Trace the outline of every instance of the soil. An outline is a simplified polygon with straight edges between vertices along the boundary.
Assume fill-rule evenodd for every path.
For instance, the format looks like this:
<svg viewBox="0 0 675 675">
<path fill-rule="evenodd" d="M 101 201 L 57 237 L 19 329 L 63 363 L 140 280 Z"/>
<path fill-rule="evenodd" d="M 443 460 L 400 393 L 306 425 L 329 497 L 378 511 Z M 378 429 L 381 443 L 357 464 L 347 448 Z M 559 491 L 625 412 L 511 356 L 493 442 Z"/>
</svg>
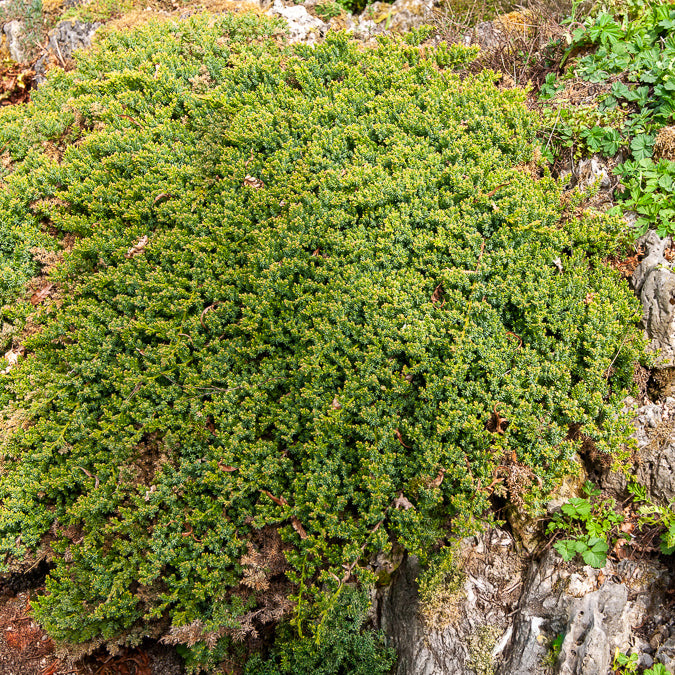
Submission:
<svg viewBox="0 0 675 675">
<path fill-rule="evenodd" d="M 181 659 L 173 647 L 149 641 L 134 649 L 123 649 L 113 656 L 105 650 L 101 649 L 73 664 L 58 657 L 56 644 L 31 617 L 31 598 L 44 591 L 44 579 L 48 571 L 48 565 L 42 563 L 28 574 L 14 575 L 0 585 L 0 675 L 182 675 L 185 671 Z"/>
</svg>

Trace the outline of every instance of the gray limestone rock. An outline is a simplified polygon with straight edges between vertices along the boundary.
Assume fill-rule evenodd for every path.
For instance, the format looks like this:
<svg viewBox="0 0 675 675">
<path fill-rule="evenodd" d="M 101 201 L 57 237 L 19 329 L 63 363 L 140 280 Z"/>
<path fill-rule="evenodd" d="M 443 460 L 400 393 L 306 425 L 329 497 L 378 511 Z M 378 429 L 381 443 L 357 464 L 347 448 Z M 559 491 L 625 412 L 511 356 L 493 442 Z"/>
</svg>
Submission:
<svg viewBox="0 0 675 675">
<path fill-rule="evenodd" d="M 417 584 L 419 565 L 415 558 L 408 557 L 394 574 L 392 584 L 383 592 L 378 604 L 379 623 L 398 652 L 397 675 L 438 675 L 472 673 L 485 668 L 490 669 L 510 638 L 510 615 L 517 601 L 524 565 L 517 553 L 513 539 L 508 533 L 494 528 L 480 536 L 465 539 L 456 559 L 464 579 L 457 589 L 442 598 L 442 603 L 424 607 L 420 603 Z"/>
<path fill-rule="evenodd" d="M 603 570 L 563 562 L 557 552 L 549 549 L 542 559 L 527 562 L 517 555 L 512 537 L 502 530 L 494 529 L 480 536 L 464 540 L 456 559 L 464 577 L 461 585 L 444 600 L 445 607 L 421 606 L 416 579 L 420 570 L 415 558 L 406 558 L 393 577 L 392 584 L 381 592 L 377 604 L 378 622 L 399 654 L 396 675 L 474 675 L 479 672 L 500 675 L 545 675 L 550 672 L 550 645 L 557 636 L 564 636 L 554 671 L 565 675 L 608 675 L 616 648 L 627 654 L 634 647 L 646 654 L 645 647 L 658 660 L 668 664 L 675 654 L 675 640 L 662 633 L 654 650 L 635 634 L 635 627 L 665 611 L 665 591 L 671 582 L 672 573 L 657 560 L 609 562 Z"/>
<path fill-rule="evenodd" d="M 267 13 L 271 16 L 275 16 L 282 17 L 287 22 L 290 42 L 304 42 L 310 44 L 314 44 L 319 39 L 324 36 L 327 30 L 327 24 L 316 17 L 312 16 L 303 5 L 286 6 L 282 0 L 275 0 L 273 6 Z"/>
<path fill-rule="evenodd" d="M 93 37 L 96 31 L 102 24 L 98 22 L 94 23 L 85 23 L 77 21 L 62 21 L 49 33 L 49 49 L 57 53 L 64 59 L 71 58 L 75 51 L 81 49 L 86 49 L 91 47 Z"/>
<path fill-rule="evenodd" d="M 26 56 L 22 43 L 24 32 L 24 26 L 22 22 L 17 20 L 13 20 L 5 24 L 2 29 L 7 39 L 7 45 L 12 59 L 18 63 L 25 62 Z"/>
<path fill-rule="evenodd" d="M 659 350 L 659 366 L 675 366 L 675 276 L 672 271 L 672 266 L 665 257 L 665 252 L 670 243 L 669 238 L 662 239 L 652 230 L 638 240 L 637 245 L 643 246 L 647 254 L 633 274 L 631 283 L 643 306 L 643 325 L 652 350 Z"/>
<path fill-rule="evenodd" d="M 646 487 L 648 496 L 653 500 L 664 505 L 675 500 L 675 398 L 669 397 L 661 403 L 648 403 L 637 410 L 635 423 L 636 427 L 635 437 L 638 447 L 636 458 L 636 479 Z"/>
<path fill-rule="evenodd" d="M 47 47 L 47 51 L 34 65 L 36 84 L 42 84 L 45 80 L 45 72 L 47 63 L 50 59 L 65 66 L 66 60 L 71 58 L 76 50 L 91 48 L 94 35 L 98 28 L 104 24 L 99 22 L 91 23 L 85 23 L 77 21 L 62 21 L 50 32 Z"/>
<path fill-rule="evenodd" d="M 544 675 L 547 671 L 545 663 L 553 639 L 560 634 L 564 636 L 555 671 L 564 675 L 606 675 L 610 670 L 614 653 L 617 648 L 626 653 L 634 646 L 633 628 L 641 623 L 652 609 L 663 602 L 663 592 L 670 581 L 670 574 L 666 568 L 654 561 L 622 561 L 616 565 L 611 562 L 602 570 L 565 564 L 555 552 L 549 551 L 541 560 L 533 563 L 529 569 L 514 624 L 514 634 L 504 659 L 497 672 L 501 675 Z"/>
</svg>

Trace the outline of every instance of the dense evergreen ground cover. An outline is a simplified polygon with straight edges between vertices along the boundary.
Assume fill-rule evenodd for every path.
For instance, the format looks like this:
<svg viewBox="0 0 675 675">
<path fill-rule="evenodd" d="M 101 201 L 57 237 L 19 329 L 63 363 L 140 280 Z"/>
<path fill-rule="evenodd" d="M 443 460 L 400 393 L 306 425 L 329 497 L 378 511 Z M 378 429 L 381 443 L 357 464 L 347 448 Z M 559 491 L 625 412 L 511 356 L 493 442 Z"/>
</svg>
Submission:
<svg viewBox="0 0 675 675">
<path fill-rule="evenodd" d="M 559 186 L 552 178 L 535 179 L 530 168 L 537 125 L 519 90 L 499 90 L 492 72 L 462 78 L 451 70 L 472 54 L 463 48 L 417 46 L 421 35 L 383 39 L 378 49 L 363 50 L 338 33 L 316 48 L 286 47 L 274 24 L 253 17 L 201 17 L 108 36 L 69 73 L 56 73 L 29 106 L 1 111 L 0 142 L 8 154 L 0 198 L 0 222 L 3 317 L 27 352 L 0 379 L 4 424 L 0 481 L 0 544 L 5 572 L 45 554 L 54 562 L 45 595 L 35 603 L 37 618 L 56 639 L 68 643 L 136 640 L 149 633 L 183 645 L 195 663 L 213 662 L 258 647 L 280 621 L 285 645 L 251 672 L 312 672 L 312 653 L 333 673 L 354 659 L 371 672 L 385 672 L 389 663 L 376 638 L 361 635 L 365 600 L 349 586 L 374 583 L 371 556 L 396 544 L 425 558 L 439 541 L 477 526 L 495 493 L 518 504 L 537 502 L 570 470 L 581 436 L 602 451 L 615 451 L 626 434 L 620 404 L 638 352 L 636 299 L 602 259 L 620 244 L 619 222 L 602 216 L 577 219 L 564 212 Z M 37 259 L 66 232 L 78 240 L 50 276 L 56 291 L 36 307 L 22 300 L 22 286 L 38 269 Z M 30 330 L 20 333 L 30 311 Z"/>
</svg>

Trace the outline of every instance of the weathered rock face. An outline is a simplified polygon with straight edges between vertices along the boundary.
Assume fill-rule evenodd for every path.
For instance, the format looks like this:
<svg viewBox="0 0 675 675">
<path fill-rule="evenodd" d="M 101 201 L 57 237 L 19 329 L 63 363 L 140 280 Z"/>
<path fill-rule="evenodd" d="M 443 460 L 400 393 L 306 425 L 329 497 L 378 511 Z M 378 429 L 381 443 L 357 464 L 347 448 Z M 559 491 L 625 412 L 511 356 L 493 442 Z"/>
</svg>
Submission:
<svg viewBox="0 0 675 675">
<path fill-rule="evenodd" d="M 36 84 L 42 84 L 45 80 L 46 67 L 50 61 L 65 66 L 66 60 L 71 58 L 76 50 L 90 48 L 96 30 L 104 24 L 98 23 L 85 23 L 77 21 L 62 21 L 50 32 L 46 52 L 34 65 Z"/>
<path fill-rule="evenodd" d="M 672 264 L 665 258 L 665 253 L 670 244 L 670 238 L 661 239 L 654 231 L 650 231 L 638 240 L 637 244 L 644 247 L 646 255 L 633 274 L 631 283 L 643 306 L 643 324 L 652 350 L 660 350 L 659 365 L 663 367 L 675 365 L 675 276 L 672 271 Z"/>
<path fill-rule="evenodd" d="M 441 607 L 423 608 L 420 603 L 416 580 L 420 567 L 415 558 L 407 558 L 394 575 L 392 584 L 383 593 L 378 604 L 379 622 L 399 654 L 397 675 L 440 675 L 468 673 L 491 673 L 491 664 L 504 648 L 510 636 L 510 614 L 516 606 L 525 565 L 517 553 L 513 538 L 503 530 L 495 529 L 482 535 L 465 540 L 457 557 L 457 563 L 465 580 Z"/>
<path fill-rule="evenodd" d="M 71 58 L 74 52 L 79 49 L 85 49 L 91 47 L 93 37 L 96 31 L 102 24 L 98 22 L 94 23 L 85 23 L 78 21 L 62 21 L 49 33 L 49 39 L 48 48 L 53 51 L 58 53 L 63 59 Z"/>
<path fill-rule="evenodd" d="M 24 32 L 24 28 L 23 23 L 17 20 L 13 20 L 5 24 L 4 25 L 2 30 L 6 38 L 7 45 L 11 58 L 18 63 L 24 62 L 26 59 L 26 55 L 22 43 Z"/>
<path fill-rule="evenodd" d="M 663 603 L 664 591 L 671 581 L 668 569 L 653 561 L 622 561 L 617 564 L 610 562 L 601 570 L 564 563 L 554 551 L 549 551 L 542 560 L 531 564 L 514 623 L 513 638 L 497 671 L 502 675 L 521 675 L 544 674 L 552 640 L 559 635 L 564 636 L 555 671 L 567 675 L 604 675 L 609 672 L 616 648 L 627 653 L 633 645 L 645 650 L 645 644 L 634 645 L 633 628 L 642 623 L 648 615 Z"/>
<path fill-rule="evenodd" d="M 638 446 L 636 457 L 636 480 L 646 487 L 648 496 L 653 500 L 663 505 L 675 500 L 675 398 L 667 397 L 662 403 L 649 403 L 636 410 L 636 429 L 635 436 Z"/>
<path fill-rule="evenodd" d="M 312 16 L 303 5 L 285 6 L 282 0 L 276 0 L 268 13 L 271 16 L 283 17 L 288 25 L 289 36 L 291 42 L 304 42 L 309 44 L 313 44 L 325 35 L 328 27 L 325 23 L 316 17 Z"/>
<path fill-rule="evenodd" d="M 465 579 L 460 591 L 452 598 L 443 623 L 435 624 L 433 617 L 423 617 L 424 610 L 419 601 L 416 582 L 419 566 L 413 558 L 407 558 L 394 576 L 392 585 L 383 592 L 378 605 L 379 623 L 399 652 L 397 675 L 544 675 L 553 671 L 567 675 L 605 675 L 609 673 L 616 648 L 626 653 L 634 646 L 643 654 L 647 665 L 655 657 L 667 664 L 675 653 L 675 633 L 659 632 L 671 613 L 665 606 L 665 591 L 673 581 L 671 571 L 654 560 L 609 562 L 603 570 L 563 562 L 556 552 L 549 550 L 542 559 L 531 561 L 525 570 L 525 561 L 516 554 L 513 539 L 505 532 L 495 529 L 479 537 L 465 540 L 460 556 Z M 659 616 L 658 644 L 636 637 L 634 628 L 655 616 Z M 559 634 L 564 636 L 558 659 L 551 657 L 551 643 Z"/>
</svg>

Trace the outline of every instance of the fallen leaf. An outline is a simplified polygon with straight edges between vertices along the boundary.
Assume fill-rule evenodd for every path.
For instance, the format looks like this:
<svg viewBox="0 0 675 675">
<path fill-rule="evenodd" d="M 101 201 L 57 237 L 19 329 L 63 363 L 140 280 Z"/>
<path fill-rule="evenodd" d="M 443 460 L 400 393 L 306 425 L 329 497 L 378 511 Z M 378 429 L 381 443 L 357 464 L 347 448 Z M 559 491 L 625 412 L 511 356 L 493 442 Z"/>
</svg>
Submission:
<svg viewBox="0 0 675 675">
<path fill-rule="evenodd" d="M 161 193 L 153 200 L 153 204 L 156 205 L 168 200 L 171 199 L 172 195 L 168 193 Z"/>
<path fill-rule="evenodd" d="M 630 533 L 634 531 L 635 525 L 633 522 L 628 521 L 624 521 L 619 527 L 620 531 L 626 533 Z"/>
<path fill-rule="evenodd" d="M 35 306 L 42 302 L 50 295 L 53 288 L 53 284 L 49 283 L 41 289 L 33 294 L 30 299 L 31 304 Z"/>
<path fill-rule="evenodd" d="M 336 397 L 334 397 L 331 407 L 335 409 L 335 410 L 339 410 L 342 409 L 342 405 L 339 402 L 338 398 Z"/>
<path fill-rule="evenodd" d="M 229 466 L 225 464 L 221 461 L 219 461 L 218 464 L 219 468 L 223 471 L 227 472 L 231 472 L 238 471 L 236 467 Z"/>
<path fill-rule="evenodd" d="M 414 507 L 412 503 L 401 493 L 400 493 L 398 497 L 394 500 L 393 504 L 394 508 L 398 510 L 400 508 L 407 510 Z"/>
<path fill-rule="evenodd" d="M 283 496 L 279 498 L 276 497 L 266 490 L 261 490 L 261 492 L 270 498 L 275 504 L 283 506 L 288 505 L 287 501 Z"/>
<path fill-rule="evenodd" d="M 435 288 L 431 297 L 431 301 L 433 305 L 440 301 L 442 293 L 441 286 L 443 285 L 439 283 L 437 287 Z"/>
<path fill-rule="evenodd" d="M 395 431 L 395 435 L 397 439 L 403 447 L 408 448 L 412 447 L 410 446 L 409 446 L 404 443 L 402 435 L 398 428 Z"/>
<path fill-rule="evenodd" d="M 255 189 L 259 189 L 263 187 L 264 183 L 259 179 L 247 174 L 244 179 L 243 184 L 244 186 L 251 187 Z"/>
<path fill-rule="evenodd" d="M 492 412 L 490 418 L 486 424 L 486 429 L 492 433 L 503 434 L 508 426 L 508 420 L 504 417 L 502 417 L 500 412 L 498 412 L 495 404 Z"/>
<path fill-rule="evenodd" d="M 561 274 L 563 271 L 563 267 L 561 259 L 559 257 L 554 259 L 553 258 L 552 262 L 556 267 L 559 271 Z"/>
<path fill-rule="evenodd" d="M 437 476 L 434 480 L 429 483 L 429 487 L 432 488 L 436 488 L 440 487 L 441 483 L 443 482 L 445 471 L 442 467 Z"/>
<path fill-rule="evenodd" d="M 129 249 L 125 255 L 126 258 L 129 259 L 139 254 L 144 250 L 148 243 L 148 239 L 147 235 L 142 236 L 136 244 Z"/>
</svg>

